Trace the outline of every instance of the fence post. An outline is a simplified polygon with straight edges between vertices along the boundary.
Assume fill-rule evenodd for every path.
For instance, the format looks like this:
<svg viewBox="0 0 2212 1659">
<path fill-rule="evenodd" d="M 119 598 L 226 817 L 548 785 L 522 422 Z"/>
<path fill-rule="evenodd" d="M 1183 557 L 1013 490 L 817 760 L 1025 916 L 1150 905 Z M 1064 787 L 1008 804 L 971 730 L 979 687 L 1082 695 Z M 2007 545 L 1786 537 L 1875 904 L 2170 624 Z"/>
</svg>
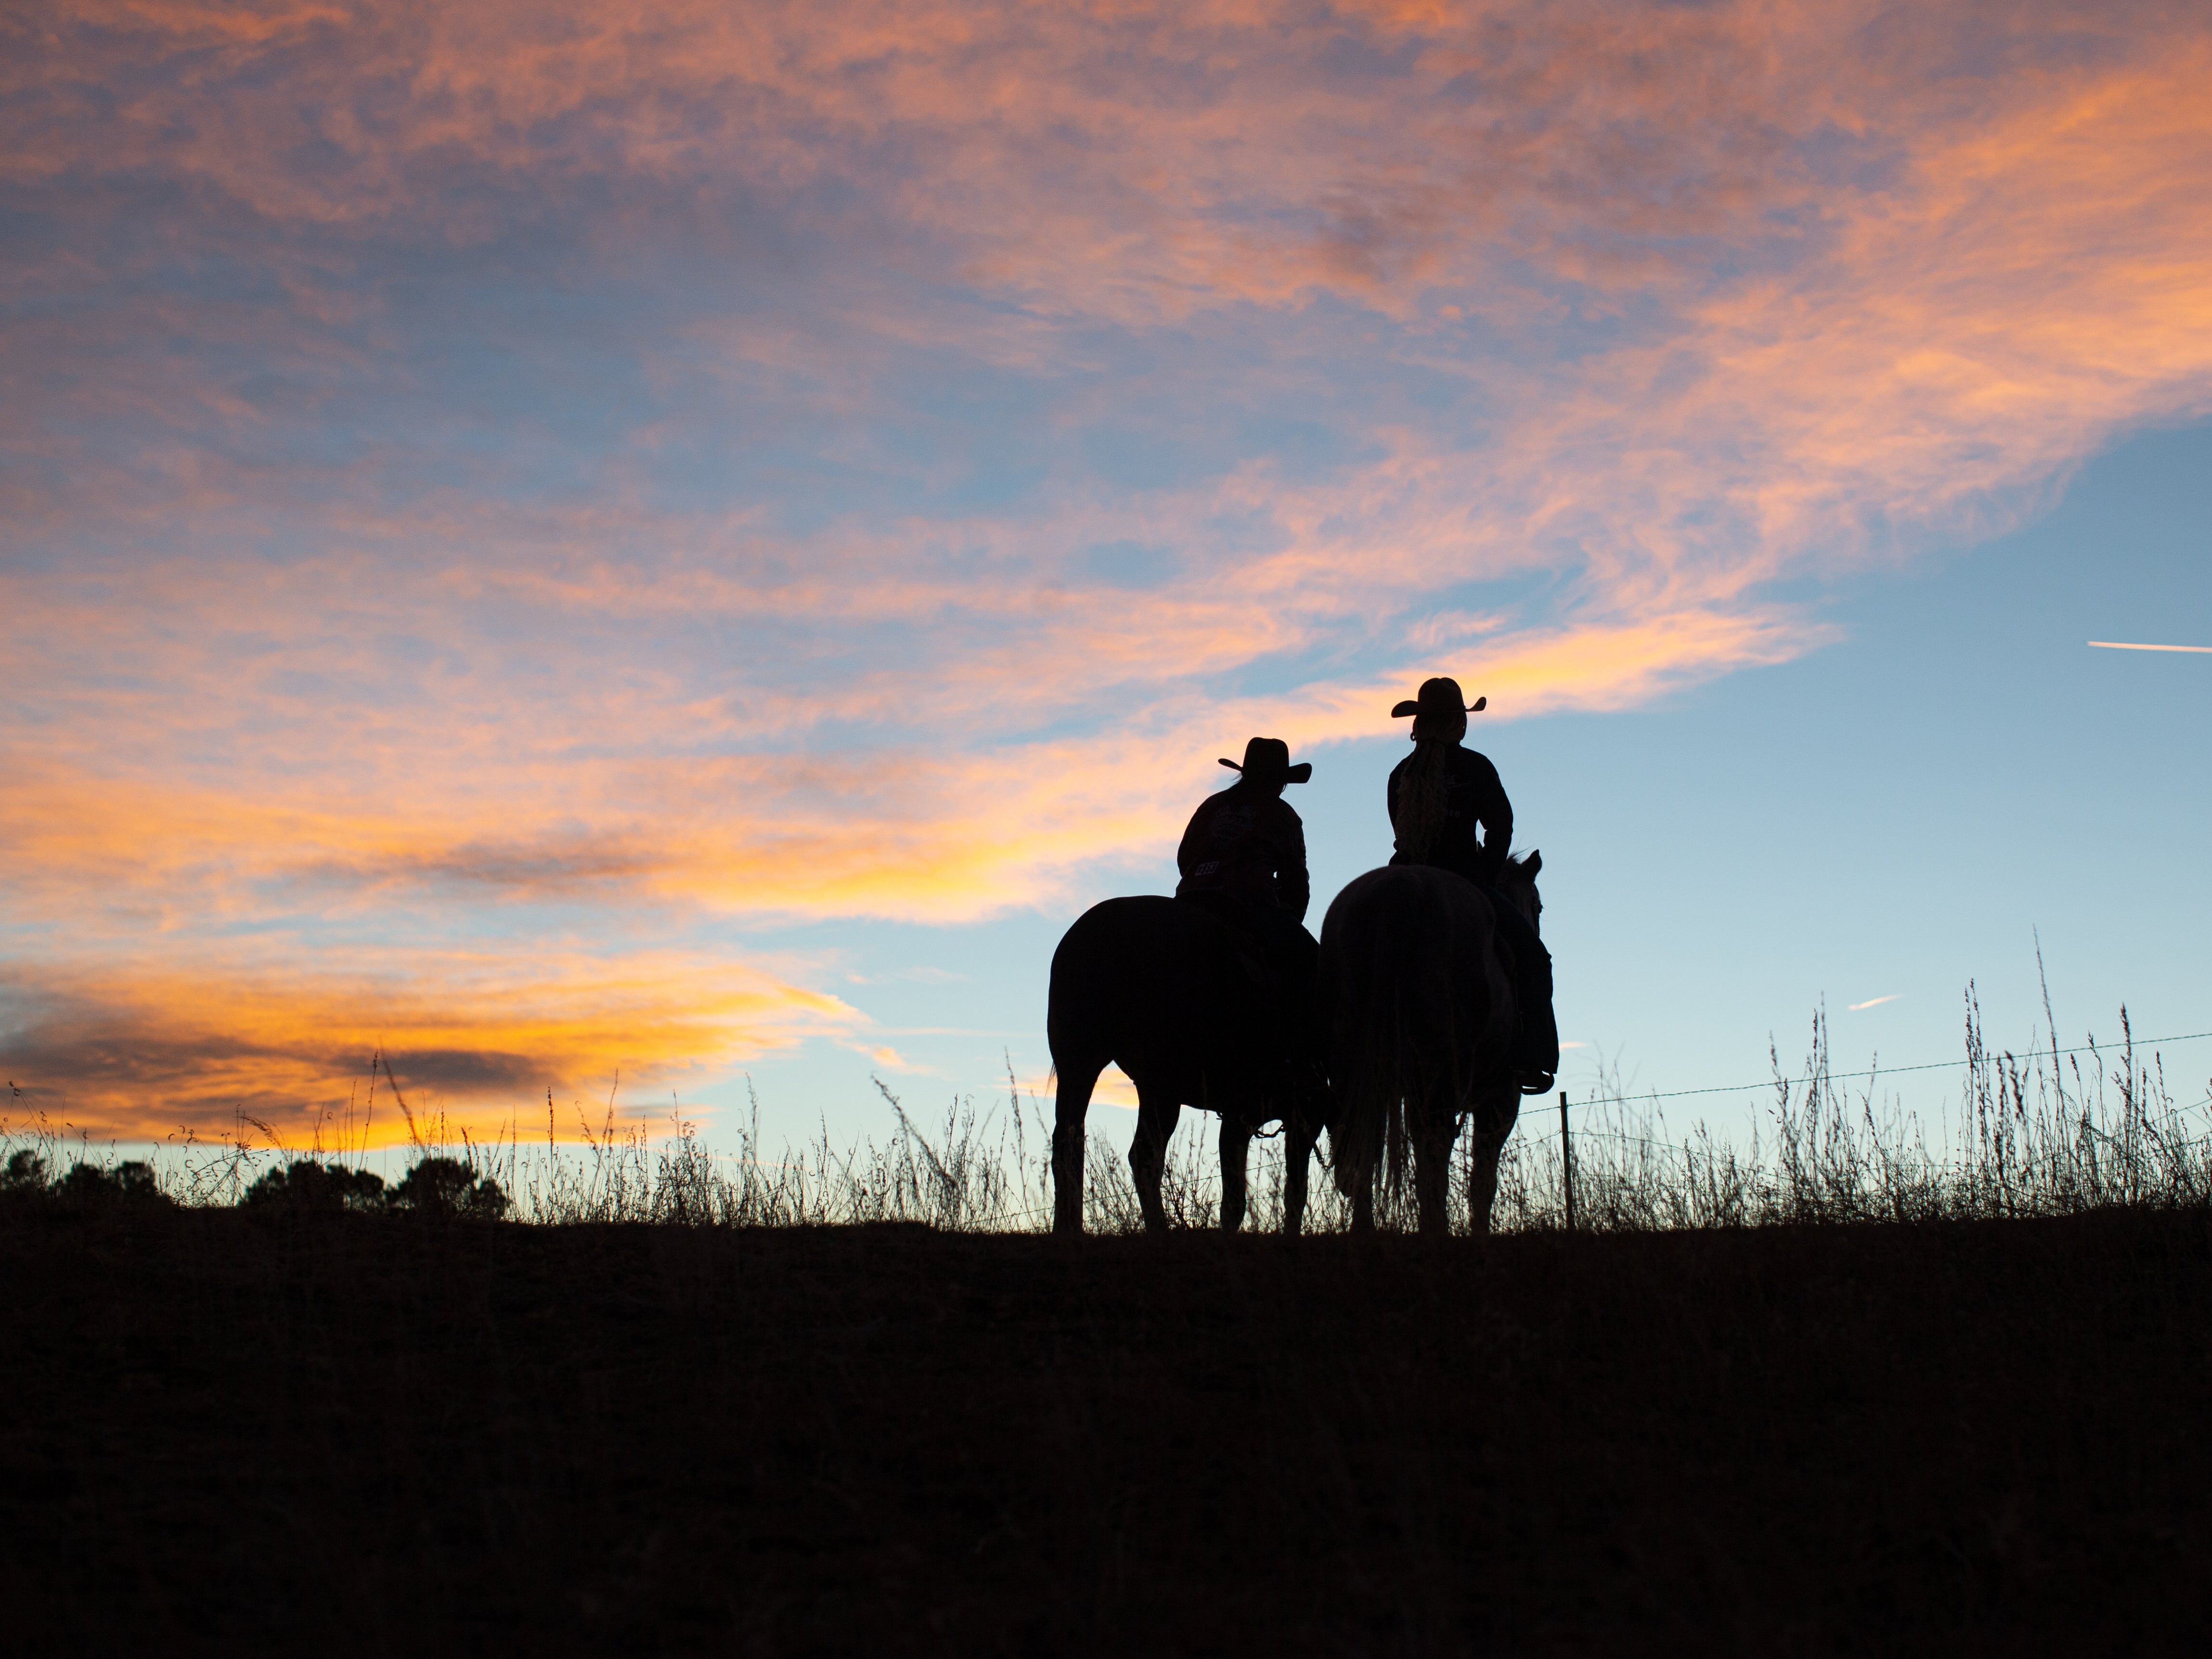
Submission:
<svg viewBox="0 0 2212 1659">
<path fill-rule="evenodd" d="M 1567 1091 L 1560 1091 L 1559 1097 L 1565 1182 L 1565 1224 L 1569 1231 L 1576 1229 L 1575 1182 L 1569 1120 L 1569 1104 Z"/>
</svg>

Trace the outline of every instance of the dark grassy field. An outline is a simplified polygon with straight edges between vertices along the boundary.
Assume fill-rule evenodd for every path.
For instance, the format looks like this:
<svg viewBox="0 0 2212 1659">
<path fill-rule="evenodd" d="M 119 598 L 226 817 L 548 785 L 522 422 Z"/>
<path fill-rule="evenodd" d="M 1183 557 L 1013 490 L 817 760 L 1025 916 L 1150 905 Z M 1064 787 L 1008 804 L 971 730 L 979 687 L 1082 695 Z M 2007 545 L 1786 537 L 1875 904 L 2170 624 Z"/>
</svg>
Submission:
<svg viewBox="0 0 2212 1659">
<path fill-rule="evenodd" d="M 2109 1212 L 2061 1220 L 1450 1240 L 1176 1237 L 1068 1242 L 874 1228 L 543 1227 L 40 1201 L 3 1204 L 4 1607 L 12 1650 L 1011 1652 L 2201 1651 L 2212 1622 L 2212 1221 L 2203 1212 Z"/>
</svg>

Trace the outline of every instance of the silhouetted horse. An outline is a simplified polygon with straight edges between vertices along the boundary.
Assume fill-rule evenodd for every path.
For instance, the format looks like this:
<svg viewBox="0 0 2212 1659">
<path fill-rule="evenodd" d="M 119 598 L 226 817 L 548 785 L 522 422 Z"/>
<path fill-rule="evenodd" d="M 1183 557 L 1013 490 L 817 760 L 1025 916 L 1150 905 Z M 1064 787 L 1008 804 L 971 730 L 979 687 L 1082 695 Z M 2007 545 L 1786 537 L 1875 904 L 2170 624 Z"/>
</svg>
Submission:
<svg viewBox="0 0 2212 1659">
<path fill-rule="evenodd" d="M 1303 1224 L 1309 1160 L 1322 1124 L 1327 1099 L 1316 1062 L 1300 1066 L 1282 1053 L 1276 998 L 1257 949 L 1243 943 L 1221 919 L 1192 903 L 1157 896 L 1105 900 L 1075 921 L 1054 952 L 1051 970 L 1047 1031 L 1058 1080 L 1054 1154 L 1055 1231 L 1081 1231 L 1086 1111 L 1097 1079 L 1108 1063 L 1118 1064 L 1136 1086 L 1140 1110 L 1130 1159 L 1146 1227 L 1158 1231 L 1167 1225 L 1159 1193 L 1165 1149 L 1184 1103 L 1219 1113 L 1223 1185 L 1220 1224 L 1231 1231 L 1241 1225 L 1247 1206 L 1246 1159 L 1255 1131 L 1273 1118 L 1285 1121 L 1288 1153 L 1284 1226 L 1294 1234 Z"/>
<path fill-rule="evenodd" d="M 1339 1187 L 1352 1202 L 1354 1231 L 1372 1227 L 1375 1177 L 1388 1147 L 1390 1179 L 1398 1182 L 1411 1139 L 1419 1229 L 1425 1234 L 1445 1231 L 1448 1163 L 1461 1114 L 1472 1114 L 1475 1135 L 1471 1196 L 1474 1231 L 1487 1231 L 1502 1143 L 1517 1119 L 1519 1094 L 1509 1062 L 1516 1013 L 1510 967 L 1502 957 L 1491 900 L 1457 874 L 1426 866 L 1393 866 L 1372 871 L 1350 883 L 1329 906 L 1321 934 L 1321 1003 L 1327 1012 L 1332 1103 L 1331 1156 Z M 1498 891 L 1534 925 L 1541 906 L 1534 885 L 1541 855 L 1509 860 L 1499 878 Z"/>
</svg>

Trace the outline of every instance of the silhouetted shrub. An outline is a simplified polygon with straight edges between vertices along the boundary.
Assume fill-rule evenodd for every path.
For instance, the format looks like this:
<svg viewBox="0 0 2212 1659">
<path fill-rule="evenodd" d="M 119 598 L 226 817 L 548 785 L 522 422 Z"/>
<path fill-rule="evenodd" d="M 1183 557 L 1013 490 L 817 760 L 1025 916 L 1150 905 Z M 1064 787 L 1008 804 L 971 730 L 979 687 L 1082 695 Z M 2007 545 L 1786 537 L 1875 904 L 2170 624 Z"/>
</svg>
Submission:
<svg viewBox="0 0 2212 1659">
<path fill-rule="evenodd" d="M 56 1189 L 65 1200 L 88 1204 L 126 1203 L 168 1206 L 174 1202 L 159 1188 L 149 1164 L 136 1160 L 122 1162 L 111 1169 L 83 1162 L 76 1163 L 58 1184 Z"/>
<path fill-rule="evenodd" d="M 384 1181 L 374 1173 L 303 1159 L 265 1172 L 247 1188 L 241 1203 L 250 1209 L 368 1213 L 382 1212 L 388 1201 Z"/>
<path fill-rule="evenodd" d="M 480 1177 L 463 1161 L 442 1156 L 428 1156 L 417 1163 L 392 1190 L 392 1206 L 418 1214 L 451 1216 L 476 1220 L 497 1220 L 506 1214 L 509 1201 L 497 1182 L 488 1176 Z"/>
<path fill-rule="evenodd" d="M 0 1175 L 0 1190 L 10 1192 L 28 1192 L 43 1190 L 48 1183 L 48 1169 L 45 1159 L 31 1148 L 21 1148 L 11 1154 Z"/>
</svg>

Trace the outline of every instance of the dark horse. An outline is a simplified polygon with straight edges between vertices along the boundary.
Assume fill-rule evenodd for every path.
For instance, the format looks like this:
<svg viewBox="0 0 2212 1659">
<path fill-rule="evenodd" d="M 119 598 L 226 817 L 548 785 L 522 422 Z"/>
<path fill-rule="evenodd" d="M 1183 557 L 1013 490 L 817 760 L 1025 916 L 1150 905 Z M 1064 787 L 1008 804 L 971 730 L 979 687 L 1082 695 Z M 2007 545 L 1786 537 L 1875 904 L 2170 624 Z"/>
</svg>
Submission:
<svg viewBox="0 0 2212 1659">
<path fill-rule="evenodd" d="M 1519 1094 L 1508 1060 L 1516 1018 L 1512 976 L 1488 896 L 1460 876 L 1431 866 L 1394 866 L 1369 872 L 1347 885 L 1329 907 L 1321 936 L 1322 1003 L 1328 1012 L 1329 1071 L 1333 1092 L 1332 1157 L 1339 1187 L 1352 1202 L 1354 1231 L 1372 1227 L 1375 1179 L 1387 1147 L 1394 1185 L 1411 1139 L 1419 1223 L 1424 1235 L 1445 1231 L 1448 1159 L 1462 1113 L 1473 1117 L 1472 1224 L 1477 1232 L 1488 1230 L 1502 1144 L 1517 1119 Z M 1534 885 L 1541 855 L 1534 853 L 1502 870 L 1498 891 L 1534 925 L 1541 906 Z"/>
<path fill-rule="evenodd" d="M 1055 951 L 1051 969 L 1047 1032 L 1058 1081 L 1054 1154 L 1055 1231 L 1081 1231 L 1086 1111 L 1097 1079 L 1108 1063 L 1118 1064 L 1137 1088 L 1140 1114 L 1129 1158 L 1146 1226 L 1156 1232 L 1167 1225 L 1159 1193 L 1166 1146 L 1184 1103 L 1219 1113 L 1223 1185 L 1220 1224 L 1231 1231 L 1241 1225 L 1247 1206 L 1246 1165 L 1250 1139 L 1263 1123 L 1281 1117 L 1289 1143 L 1284 1225 L 1295 1234 L 1303 1224 L 1309 1160 L 1322 1125 L 1324 1094 L 1317 1067 L 1300 1068 L 1285 1060 L 1275 1007 L 1280 1005 L 1260 956 L 1215 915 L 1189 902 L 1158 896 L 1105 900 L 1076 920 Z"/>
</svg>

